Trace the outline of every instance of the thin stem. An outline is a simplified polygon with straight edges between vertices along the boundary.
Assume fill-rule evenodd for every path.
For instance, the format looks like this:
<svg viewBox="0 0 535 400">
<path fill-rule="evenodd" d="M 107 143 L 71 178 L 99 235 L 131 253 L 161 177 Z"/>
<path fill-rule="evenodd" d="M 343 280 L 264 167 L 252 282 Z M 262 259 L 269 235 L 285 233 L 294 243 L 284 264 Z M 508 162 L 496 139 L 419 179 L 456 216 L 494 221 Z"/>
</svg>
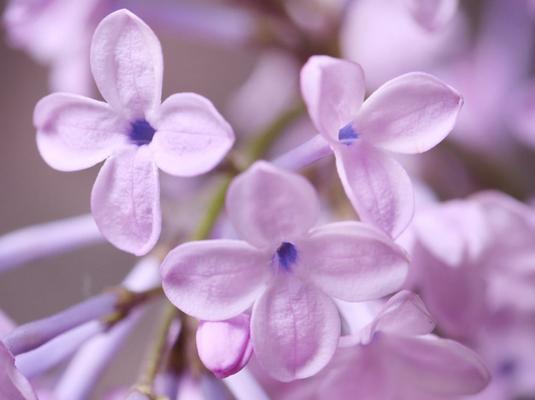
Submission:
<svg viewBox="0 0 535 400">
<path fill-rule="evenodd" d="M 227 189 L 233 177 L 233 174 L 226 174 L 222 177 L 221 181 L 215 191 L 212 199 L 208 206 L 203 218 L 191 238 L 194 241 L 208 238 L 224 206 Z"/>
<path fill-rule="evenodd" d="M 298 170 L 316 161 L 332 154 L 332 150 L 328 142 L 319 135 L 316 135 L 315 137 L 295 148 L 278 157 L 272 161 L 273 164 L 279 167 L 291 170 Z"/>
<path fill-rule="evenodd" d="M 88 299 L 54 315 L 19 326 L 3 339 L 4 344 L 14 356 L 30 351 L 46 343 L 56 337 L 91 320 L 107 317 L 114 316 L 113 323 L 118 319 L 117 315 L 124 316 L 135 306 L 153 296 L 162 293 L 161 287 L 138 293 L 132 292 L 123 287 L 119 286 Z"/>
<path fill-rule="evenodd" d="M 300 116 L 302 115 L 305 110 L 303 102 L 299 102 L 281 114 L 268 126 L 258 135 L 255 135 L 254 141 L 249 145 L 247 165 L 251 164 L 255 161 L 262 158 L 275 141 L 283 131 L 286 128 Z"/>
<path fill-rule="evenodd" d="M 78 400 L 87 399 L 109 363 L 114 357 L 130 334 L 140 322 L 146 310 L 146 304 L 137 307 L 123 319 L 115 324 L 108 330 L 94 337 L 84 344 L 73 358 L 59 380 L 55 390 L 55 398 L 61 399 Z M 158 270 L 159 261 L 154 257 L 149 256 L 141 259 L 128 274 L 121 284 L 130 291 L 141 292 L 149 290 L 161 282 Z M 81 375 L 85 379 L 78 379 Z"/>
<path fill-rule="evenodd" d="M 177 315 L 177 310 L 171 303 L 166 302 L 163 312 L 161 324 L 158 326 L 154 341 L 148 353 L 144 368 L 136 386 L 135 389 L 150 396 L 152 394 L 154 382 L 165 353 L 169 330 L 173 322 Z"/>
</svg>

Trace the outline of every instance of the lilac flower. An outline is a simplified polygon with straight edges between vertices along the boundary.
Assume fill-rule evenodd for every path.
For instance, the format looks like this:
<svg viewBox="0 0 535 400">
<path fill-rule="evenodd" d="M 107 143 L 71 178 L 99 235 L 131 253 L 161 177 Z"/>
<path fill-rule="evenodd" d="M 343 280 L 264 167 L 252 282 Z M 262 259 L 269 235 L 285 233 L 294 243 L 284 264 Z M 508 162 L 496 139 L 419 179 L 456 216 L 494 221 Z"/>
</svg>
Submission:
<svg viewBox="0 0 535 400">
<path fill-rule="evenodd" d="M 139 255 L 147 253 L 157 241 L 161 228 L 158 169 L 176 176 L 194 176 L 208 171 L 216 165 L 232 146 L 234 139 L 232 129 L 206 98 L 190 93 L 175 94 L 160 104 L 162 85 L 163 64 L 160 43 L 149 27 L 129 11 L 121 10 L 108 15 L 96 28 L 91 47 L 91 67 L 96 84 L 107 103 L 71 94 L 56 93 L 43 98 L 35 108 L 34 123 L 37 128 L 37 141 L 40 152 L 47 163 L 58 170 L 69 171 L 84 169 L 106 160 L 97 178 L 92 192 L 91 203 L 92 213 L 101 232 L 111 243 L 123 250 Z"/>
<path fill-rule="evenodd" d="M 331 363 L 321 372 L 308 380 L 298 383 L 281 399 L 310 400 L 331 398 L 338 399 L 389 400 L 433 400 L 458 398 L 457 396 L 477 393 L 486 386 L 490 378 L 488 371 L 475 352 L 454 341 L 440 338 L 429 333 L 434 329 L 434 322 L 419 297 L 410 292 L 402 291 L 391 298 L 378 313 L 372 322 L 358 335 L 342 337 L 340 346 Z"/>
<path fill-rule="evenodd" d="M 392 152 L 408 154 L 426 152 L 446 137 L 453 127 L 462 104 L 462 98 L 454 89 L 430 75 L 423 73 L 409 73 L 388 81 L 363 102 L 365 90 L 363 71 L 358 64 L 325 56 L 313 56 L 301 70 L 301 88 L 310 116 L 319 132 L 329 143 L 335 155 L 338 172 L 346 193 L 363 222 L 372 223 L 394 237 L 398 236 L 408 225 L 413 216 L 414 204 L 413 191 L 407 172 L 387 153 Z"/>
<path fill-rule="evenodd" d="M 417 216 L 414 223 L 415 243 L 411 251 L 416 278 L 424 299 L 444 332 L 456 337 L 474 340 L 496 312 L 510 308 L 532 313 L 534 309 L 535 268 L 531 264 L 535 253 L 535 212 L 508 196 L 494 192 L 479 193 L 465 201 L 452 201 L 429 209 Z"/>
<path fill-rule="evenodd" d="M 359 0 L 351 3 L 345 16 L 341 32 L 340 45 L 344 58 L 360 63 L 366 72 L 369 89 L 375 89 L 388 80 L 409 71 L 428 71 L 441 61 L 457 53 L 466 46 L 468 29 L 463 13 L 459 10 L 448 23 L 448 13 L 442 14 L 440 3 L 447 3 L 455 0 L 427 0 L 432 7 L 428 8 L 424 4 L 426 0 Z M 422 23 L 428 26 L 437 28 L 432 32 L 422 28 Z"/>
<path fill-rule="evenodd" d="M 255 354 L 264 368 L 277 379 L 284 381 L 311 376 L 325 366 L 335 351 L 340 333 L 340 319 L 332 297 L 354 302 L 379 298 L 396 290 L 402 284 L 407 272 L 407 261 L 403 251 L 379 230 L 361 223 L 349 222 L 331 224 L 312 229 L 319 212 L 319 204 L 312 186 L 302 177 L 280 170 L 265 162 L 258 162 L 234 180 L 229 189 L 226 201 L 228 215 L 237 233 L 245 241 L 229 240 L 214 240 L 186 243 L 171 251 L 161 266 L 164 291 L 171 302 L 186 313 L 203 320 L 225 320 L 233 317 L 253 306 L 251 318 L 251 338 Z"/>
<path fill-rule="evenodd" d="M 199 357 L 205 366 L 219 378 L 223 378 L 236 373 L 242 369 L 248 362 L 252 354 L 252 345 L 250 339 L 250 318 L 248 314 L 241 314 L 227 321 L 201 321 L 197 330 L 196 337 L 196 341 Z"/>
<path fill-rule="evenodd" d="M 512 2 L 500 0 L 491 0 L 486 4 L 482 18 L 480 31 L 474 45 L 454 61 L 439 68 L 438 74 L 453 84 L 462 92 L 465 100 L 465 108 L 451 137 L 466 147 L 489 154 L 501 156 L 511 150 L 510 132 L 517 134 L 518 138 L 529 143 L 529 137 L 522 122 L 517 122 L 519 118 L 525 118 L 527 114 L 522 113 L 528 75 L 533 54 L 532 48 L 534 41 L 533 24 L 526 11 L 526 2 L 522 0 Z M 508 99 L 507 103 L 502 102 L 504 98 Z"/>
</svg>

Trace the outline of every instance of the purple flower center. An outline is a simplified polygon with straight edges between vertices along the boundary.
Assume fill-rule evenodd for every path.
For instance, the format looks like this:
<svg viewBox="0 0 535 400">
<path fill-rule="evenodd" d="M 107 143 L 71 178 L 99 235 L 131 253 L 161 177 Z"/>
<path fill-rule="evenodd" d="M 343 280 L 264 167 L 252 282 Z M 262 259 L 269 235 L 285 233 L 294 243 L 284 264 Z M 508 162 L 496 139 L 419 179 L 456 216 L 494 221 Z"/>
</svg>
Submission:
<svg viewBox="0 0 535 400">
<path fill-rule="evenodd" d="M 292 243 L 288 242 L 282 242 L 278 249 L 277 249 L 276 253 L 278 260 L 279 266 L 285 270 L 290 272 L 291 267 L 297 260 L 298 255 L 296 247 Z"/>
<path fill-rule="evenodd" d="M 498 366 L 498 374 L 502 376 L 511 376 L 515 371 L 517 366 L 515 361 L 511 359 L 504 359 Z"/>
<path fill-rule="evenodd" d="M 131 128 L 129 134 L 130 141 L 139 146 L 147 144 L 151 142 L 155 132 L 155 129 L 144 119 L 140 119 L 131 123 Z"/>
<path fill-rule="evenodd" d="M 347 145 L 351 145 L 357 138 L 358 140 L 359 135 L 355 130 L 352 125 L 352 123 L 348 123 L 348 124 L 341 128 L 338 133 L 338 138 L 341 143 Z"/>
</svg>

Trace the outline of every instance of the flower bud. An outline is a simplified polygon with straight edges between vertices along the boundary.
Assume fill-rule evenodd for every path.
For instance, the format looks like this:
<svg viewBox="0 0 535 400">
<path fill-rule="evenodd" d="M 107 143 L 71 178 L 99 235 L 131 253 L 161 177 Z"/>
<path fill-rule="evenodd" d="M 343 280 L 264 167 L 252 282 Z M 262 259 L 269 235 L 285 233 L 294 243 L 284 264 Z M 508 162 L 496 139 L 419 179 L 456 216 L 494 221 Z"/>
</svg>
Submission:
<svg viewBox="0 0 535 400">
<path fill-rule="evenodd" d="M 250 332 L 249 325 L 250 317 L 246 314 L 241 314 L 233 318 L 225 321 L 202 321 L 197 329 L 196 340 L 199 357 L 206 367 L 211 371 L 219 378 L 223 378 L 236 373 L 246 365 L 252 354 L 252 345 L 250 341 Z"/>
</svg>

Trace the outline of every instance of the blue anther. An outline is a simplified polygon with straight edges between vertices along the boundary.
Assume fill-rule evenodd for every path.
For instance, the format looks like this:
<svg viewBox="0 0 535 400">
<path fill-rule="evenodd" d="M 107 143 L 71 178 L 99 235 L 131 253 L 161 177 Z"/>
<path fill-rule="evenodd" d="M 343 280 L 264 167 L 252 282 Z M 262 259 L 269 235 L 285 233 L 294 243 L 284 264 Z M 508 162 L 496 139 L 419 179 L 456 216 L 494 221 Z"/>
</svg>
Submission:
<svg viewBox="0 0 535 400">
<path fill-rule="evenodd" d="M 348 124 L 341 128 L 338 133 L 338 138 L 341 143 L 347 145 L 351 145 L 359 136 L 360 135 L 356 132 L 351 123 L 348 123 Z"/>
<path fill-rule="evenodd" d="M 139 146 L 147 144 L 151 142 L 155 132 L 155 129 L 144 119 L 140 119 L 131 123 L 131 128 L 129 133 L 129 137 L 131 141 L 135 144 Z"/>
<path fill-rule="evenodd" d="M 277 250 L 276 253 L 278 260 L 279 266 L 283 268 L 284 270 L 289 271 L 291 267 L 297 260 L 298 255 L 296 247 L 292 243 L 288 242 L 282 242 L 282 243 Z"/>
</svg>

